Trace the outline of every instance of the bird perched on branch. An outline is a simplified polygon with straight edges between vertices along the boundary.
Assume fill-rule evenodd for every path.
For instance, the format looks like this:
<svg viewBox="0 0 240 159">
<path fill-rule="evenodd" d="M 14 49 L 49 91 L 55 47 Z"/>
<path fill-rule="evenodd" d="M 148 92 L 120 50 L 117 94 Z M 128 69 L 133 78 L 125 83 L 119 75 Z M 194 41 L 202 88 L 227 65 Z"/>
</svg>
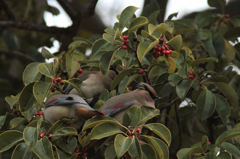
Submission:
<svg viewBox="0 0 240 159">
<path fill-rule="evenodd" d="M 102 92 L 106 89 L 110 90 L 110 88 L 112 81 L 116 75 L 116 72 L 110 69 L 106 77 L 102 72 L 98 71 L 94 71 L 86 72 L 81 73 L 78 77 L 82 82 L 79 87 L 81 91 L 80 94 L 79 93 L 76 89 L 71 86 L 70 87 L 66 89 L 65 93 L 76 94 L 80 95 L 87 99 L 90 99 L 95 98 Z M 94 100 L 89 100 L 91 101 L 91 105 L 95 103 L 97 99 Z"/>
<path fill-rule="evenodd" d="M 145 83 L 140 83 L 137 88 L 137 89 L 131 92 L 115 96 L 106 101 L 104 105 L 100 108 L 100 111 L 104 112 L 105 115 L 114 117 L 116 119 L 120 122 L 122 122 L 124 113 L 125 113 L 126 109 L 130 107 L 130 106 L 137 105 L 143 106 L 155 109 L 155 103 L 154 99 L 157 98 L 157 95 L 155 90 L 149 84 Z"/>
<path fill-rule="evenodd" d="M 43 111 L 44 115 L 44 118 L 51 123 L 53 123 L 60 119 L 65 118 L 76 119 L 72 126 L 73 126 L 78 129 L 86 119 L 88 119 L 97 114 L 102 114 L 88 105 L 88 103 L 81 97 L 77 95 L 73 94 L 63 95 L 65 94 L 59 94 L 51 97 L 46 101 L 45 107 Z"/>
</svg>

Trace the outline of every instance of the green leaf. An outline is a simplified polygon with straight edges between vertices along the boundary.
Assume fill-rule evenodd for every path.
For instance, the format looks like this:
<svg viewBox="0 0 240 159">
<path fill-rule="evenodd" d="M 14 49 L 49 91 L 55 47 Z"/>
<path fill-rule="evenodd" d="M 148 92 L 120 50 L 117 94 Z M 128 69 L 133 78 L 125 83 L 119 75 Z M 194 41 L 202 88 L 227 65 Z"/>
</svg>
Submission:
<svg viewBox="0 0 240 159">
<path fill-rule="evenodd" d="M 11 158 L 12 159 L 31 159 L 32 157 L 32 153 L 29 149 L 25 143 L 21 143 L 17 145 L 13 151 Z"/>
<path fill-rule="evenodd" d="M 169 45 L 175 50 L 180 50 L 182 46 L 182 36 L 181 35 L 177 35 L 174 37 L 169 41 L 166 43 Z"/>
<path fill-rule="evenodd" d="M 38 71 L 42 74 L 50 78 L 53 78 L 55 74 L 54 68 L 54 64 L 52 63 L 40 63 L 38 66 Z"/>
<path fill-rule="evenodd" d="M 130 34 L 132 32 L 137 30 L 138 28 L 143 27 L 143 26 L 148 24 L 148 19 L 145 17 L 141 16 L 137 18 L 132 21 L 129 27 L 128 34 Z"/>
<path fill-rule="evenodd" d="M 202 135 L 201 145 L 202 151 L 205 152 L 208 150 L 208 144 L 209 140 L 207 136 L 205 134 L 203 137 Z"/>
<path fill-rule="evenodd" d="M 178 13 L 179 12 L 175 12 L 175 13 L 170 14 L 167 19 L 168 20 L 172 20 L 172 18 L 177 17 Z"/>
<path fill-rule="evenodd" d="M 81 96 L 83 96 L 83 94 L 80 88 L 80 86 L 82 82 L 80 79 L 76 78 L 68 80 L 64 81 L 69 84 L 76 89 Z"/>
<path fill-rule="evenodd" d="M 167 146 L 170 146 L 171 140 L 171 133 L 169 129 L 164 125 L 160 123 L 149 123 L 151 124 L 146 124 L 142 127 L 144 127 L 150 130 L 160 137 L 162 139 L 169 145 Z"/>
<path fill-rule="evenodd" d="M 80 68 L 80 64 L 73 58 L 73 54 L 67 53 L 66 56 L 66 70 L 68 74 L 69 79 L 70 78 L 73 77 L 76 72 L 77 72 L 78 68 Z"/>
<path fill-rule="evenodd" d="M 112 82 L 111 86 L 111 90 L 115 89 L 116 86 L 120 84 L 119 83 L 123 80 L 122 79 L 128 75 L 133 74 L 131 73 L 135 72 L 135 69 L 127 69 L 129 70 L 124 70 L 116 76 Z"/>
<path fill-rule="evenodd" d="M 147 143 L 151 144 L 151 145 L 154 149 L 158 156 L 158 158 L 165 159 L 169 159 L 169 150 L 167 145 L 161 140 L 152 136 L 150 136 L 142 135 L 145 141 L 146 139 Z"/>
<path fill-rule="evenodd" d="M 70 51 L 71 52 L 76 49 L 80 47 L 85 48 L 83 47 L 87 48 L 85 47 L 90 47 L 91 45 L 88 41 L 84 40 L 75 40 L 77 41 L 73 41 L 68 47 Z"/>
<path fill-rule="evenodd" d="M 15 130 L 8 130 L 0 134 L 0 152 L 2 152 L 6 151 L 19 142 L 23 140 L 23 137 L 22 132 Z"/>
<path fill-rule="evenodd" d="M 156 153 L 155 152 L 153 148 L 153 147 L 148 144 L 141 144 L 142 153 L 143 155 L 143 159 L 157 159 Z"/>
<path fill-rule="evenodd" d="M 26 111 L 32 107 L 35 101 L 35 99 L 33 95 L 33 83 L 30 84 L 24 87 L 19 97 L 19 99 L 20 111 L 22 112 Z"/>
<path fill-rule="evenodd" d="M 230 107 L 226 100 L 225 100 L 223 96 L 217 95 L 216 96 L 216 110 L 221 119 L 223 123 L 226 123 L 227 122 L 227 118 L 229 117 L 231 112 L 230 111 Z"/>
<path fill-rule="evenodd" d="M 114 142 L 114 146 L 116 154 L 118 158 L 122 157 L 128 150 L 130 147 L 133 141 L 133 139 L 129 137 L 126 137 L 121 134 L 119 134 L 115 137 Z"/>
<path fill-rule="evenodd" d="M 47 137 L 43 137 L 42 139 L 38 140 L 36 144 L 33 148 L 33 152 L 40 158 L 45 159 L 54 159 L 53 151 L 51 142 L 49 141 Z"/>
<path fill-rule="evenodd" d="M 224 142 L 219 146 L 224 149 L 230 153 L 236 158 L 240 158 L 240 151 L 237 146 L 236 146 L 232 144 L 227 142 Z"/>
<path fill-rule="evenodd" d="M 12 96 L 14 95 L 8 96 L 5 97 L 5 101 L 9 104 L 11 109 L 13 109 L 13 106 L 18 102 L 19 98 L 19 94 L 16 96 Z"/>
<path fill-rule="evenodd" d="M 124 27 L 126 27 L 128 22 L 131 21 L 132 17 L 134 16 L 135 12 L 138 8 L 133 6 L 128 6 L 130 7 L 125 8 L 122 12 L 119 19 L 119 27 L 121 31 Z"/>
<path fill-rule="evenodd" d="M 170 57 L 167 58 L 169 66 L 168 71 L 168 73 L 174 73 L 176 69 L 176 63 L 174 59 Z"/>
<path fill-rule="evenodd" d="M 103 123 L 99 124 L 92 129 L 91 134 L 91 140 L 97 140 L 107 137 L 117 134 L 122 133 L 122 132 L 117 124 L 108 122 L 107 123 Z"/>
<path fill-rule="evenodd" d="M 188 79 L 184 80 L 182 80 L 176 87 L 176 92 L 179 98 L 184 99 L 189 90 L 192 86 L 192 82 L 193 84 L 192 80 Z"/>
<path fill-rule="evenodd" d="M 177 153 L 177 158 L 180 159 L 191 159 L 191 156 L 192 148 L 184 148 L 180 149 Z"/>
<path fill-rule="evenodd" d="M 1 115 L 0 118 L 0 130 L 2 128 L 5 123 L 6 119 L 7 116 L 5 115 Z"/>
<path fill-rule="evenodd" d="M 39 81 L 34 83 L 33 90 L 33 94 L 38 103 L 42 106 L 44 106 L 44 101 L 47 96 L 48 96 L 50 88 L 52 84 L 50 80 L 46 81 Z"/>
<path fill-rule="evenodd" d="M 219 145 L 223 142 L 227 140 L 236 136 L 239 136 L 240 134 L 240 130 L 238 129 L 230 129 L 232 130 L 228 130 L 224 132 L 219 136 L 218 137 L 216 140 L 215 144 L 218 146 Z"/>
<path fill-rule="evenodd" d="M 156 40 L 152 42 L 150 41 L 144 41 L 139 43 L 137 50 L 137 56 L 140 62 L 142 62 L 143 59 L 146 55 L 153 47 L 159 43 L 159 42 L 160 41 Z"/>
<path fill-rule="evenodd" d="M 218 61 L 218 59 L 214 57 L 209 57 L 205 58 L 201 58 L 197 59 L 191 63 L 195 66 L 199 66 L 197 65 L 205 63 L 213 62 L 217 63 Z"/>
<path fill-rule="evenodd" d="M 43 47 L 41 50 L 41 53 L 44 58 L 49 59 L 54 57 L 54 55 L 47 50 L 47 49 Z"/>
<path fill-rule="evenodd" d="M 119 50 L 118 49 L 113 52 L 106 52 L 102 57 L 100 60 L 100 68 L 103 73 L 106 74 L 109 70 L 114 58 L 115 54 L 117 54 Z"/>
<path fill-rule="evenodd" d="M 200 113 L 201 120 L 205 120 L 213 114 L 215 110 L 216 104 L 216 100 L 215 96 L 211 91 L 207 90 L 203 90 L 200 94 L 198 98 L 197 99 L 197 103 L 196 103 Z"/>
<path fill-rule="evenodd" d="M 25 127 L 24 131 L 23 132 L 23 137 L 25 142 L 29 148 L 33 148 L 31 147 L 35 146 L 36 143 L 38 138 L 37 128 L 33 127 Z"/>
<path fill-rule="evenodd" d="M 55 131 L 54 131 L 52 135 L 55 137 L 58 136 L 58 137 L 61 136 L 76 136 L 77 134 L 77 130 L 75 128 L 71 127 L 63 127 L 59 129 L 58 129 Z"/>
<path fill-rule="evenodd" d="M 230 103 L 233 107 L 233 111 L 236 113 L 238 112 L 239 100 L 238 102 L 239 98 L 238 95 L 234 89 L 229 85 L 227 83 L 221 82 L 216 82 L 214 83 L 215 85 L 224 96 L 228 99 Z"/>
<path fill-rule="evenodd" d="M 142 151 L 139 143 L 137 137 L 133 136 L 132 135 L 132 139 L 133 141 L 131 145 L 128 150 L 128 152 L 131 157 L 131 158 L 135 159 L 136 157 L 136 159 L 141 158 L 142 158 Z"/>
<path fill-rule="evenodd" d="M 105 151 L 104 154 L 105 159 L 115 159 L 116 157 L 115 149 L 114 148 L 114 144 L 112 144 L 108 146 Z"/>
<path fill-rule="evenodd" d="M 18 127 L 18 126 L 23 124 L 26 120 L 25 118 L 21 117 L 17 117 L 12 119 L 11 120 L 9 124 L 11 129 Z"/>
<path fill-rule="evenodd" d="M 40 79 L 41 78 L 41 74 L 39 73 L 38 68 L 39 63 L 38 62 L 35 62 L 28 64 L 25 69 L 22 76 L 24 85 L 26 86 L 27 85 Z"/>
<path fill-rule="evenodd" d="M 227 61 L 230 62 L 234 60 L 235 58 L 236 51 L 234 47 L 227 41 L 225 39 L 225 44 L 224 51 Z"/>
<path fill-rule="evenodd" d="M 208 0 L 208 3 L 210 7 L 217 7 L 215 8 L 222 10 L 220 11 L 224 12 L 224 9 L 226 4 L 226 0 Z"/>
</svg>

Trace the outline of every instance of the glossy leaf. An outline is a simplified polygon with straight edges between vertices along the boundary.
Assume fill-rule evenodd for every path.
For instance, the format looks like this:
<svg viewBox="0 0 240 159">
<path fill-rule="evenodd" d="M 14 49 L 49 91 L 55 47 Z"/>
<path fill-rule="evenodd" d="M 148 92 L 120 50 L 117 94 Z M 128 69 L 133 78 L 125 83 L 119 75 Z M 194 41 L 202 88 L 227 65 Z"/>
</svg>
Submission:
<svg viewBox="0 0 240 159">
<path fill-rule="evenodd" d="M 66 70 L 68 74 L 69 79 L 70 78 L 73 77 L 76 72 L 77 72 L 78 68 L 80 68 L 80 64 L 76 61 L 73 59 L 73 55 L 69 53 L 67 53 L 66 56 Z"/>
<path fill-rule="evenodd" d="M 138 17 L 132 21 L 129 27 L 128 34 L 138 29 L 138 28 L 143 27 L 143 26 L 148 24 L 148 19 L 145 17 L 142 16 Z"/>
<path fill-rule="evenodd" d="M 37 128 L 33 127 L 26 127 L 23 132 L 23 137 L 25 142 L 28 147 L 32 147 L 35 146 L 36 143 L 38 138 Z"/>
<path fill-rule="evenodd" d="M 238 129 L 230 129 L 232 130 L 228 130 L 224 132 L 219 136 L 218 137 L 216 140 L 215 144 L 218 145 L 219 145 L 223 142 L 228 140 L 229 139 L 234 138 L 232 137 L 239 136 L 240 134 L 240 130 Z"/>
<path fill-rule="evenodd" d="M 54 55 L 49 52 L 51 51 L 49 51 L 45 48 L 44 47 L 41 49 L 41 53 L 44 58 L 49 59 L 54 57 Z"/>
<path fill-rule="evenodd" d="M 185 97 L 192 85 L 192 80 L 188 79 L 186 80 L 182 80 L 176 87 L 176 92 L 179 98 L 184 99 Z"/>
<path fill-rule="evenodd" d="M 38 140 L 36 144 L 33 148 L 33 152 L 40 158 L 49 159 L 54 159 L 53 151 L 51 142 L 49 141 L 47 137 L 43 137 L 42 139 Z"/>
<path fill-rule="evenodd" d="M 158 42 L 160 41 L 156 40 L 152 42 L 150 41 L 148 41 L 140 42 L 137 49 L 137 56 L 140 62 L 142 62 L 143 59 L 146 55 L 154 46 L 158 44 Z"/>
<path fill-rule="evenodd" d="M 160 137 L 162 139 L 169 145 L 167 146 L 170 146 L 171 140 L 171 133 L 169 129 L 167 127 L 160 123 L 152 123 L 148 124 L 145 124 L 144 127 L 150 130 Z"/>
<path fill-rule="evenodd" d="M 91 134 L 91 140 L 97 140 L 107 137 L 117 134 L 121 133 L 122 132 L 119 127 L 119 126 L 113 123 L 110 123 L 109 122 L 105 123 L 99 124 L 92 129 Z"/>
<path fill-rule="evenodd" d="M 75 128 L 71 127 L 63 127 L 59 129 L 58 129 L 55 131 L 54 131 L 52 135 L 55 137 L 58 136 L 58 137 L 61 136 L 70 136 L 75 135 L 73 136 L 77 135 L 77 130 Z"/>
<path fill-rule="evenodd" d="M 0 130 L 5 123 L 6 119 L 6 115 L 1 115 L 0 118 Z"/>
<path fill-rule="evenodd" d="M 55 73 L 53 63 L 40 63 L 38 66 L 38 71 L 42 74 L 50 78 L 53 78 Z"/>
<path fill-rule="evenodd" d="M 196 103 L 199 110 L 200 116 L 202 120 L 205 120 L 213 114 L 215 110 L 216 106 L 216 100 L 215 96 L 211 91 L 207 90 L 203 90 L 199 96 L 197 100 L 197 103 Z"/>
<path fill-rule="evenodd" d="M 233 144 L 227 142 L 223 142 L 220 146 L 222 148 L 227 151 L 231 154 L 236 158 L 240 158 L 240 151 L 238 147 Z"/>
<path fill-rule="evenodd" d="M 26 119 L 22 117 L 15 117 L 17 118 L 13 118 L 10 122 L 9 124 L 11 129 L 14 128 L 18 127 L 20 125 L 24 124 L 25 121 L 26 123 Z"/>
<path fill-rule="evenodd" d="M 32 153 L 25 143 L 21 143 L 17 145 L 13 151 L 11 158 L 12 159 L 31 159 L 32 157 Z"/>
<path fill-rule="evenodd" d="M 133 141 L 133 139 L 129 137 L 124 136 L 121 134 L 119 134 L 115 137 L 114 142 L 114 146 L 116 154 L 118 158 L 122 157 L 128 150 L 130 147 Z"/>
<path fill-rule="evenodd" d="M 41 78 L 41 74 L 39 73 L 38 68 L 39 63 L 38 62 L 34 62 L 29 64 L 28 64 L 25 69 L 22 76 L 23 80 L 25 86 L 40 79 Z"/>
<path fill-rule="evenodd" d="M 44 105 L 44 101 L 47 96 L 48 96 L 50 89 L 50 88 L 52 84 L 50 80 L 46 81 L 41 81 L 35 82 L 33 88 L 33 92 L 34 96 L 38 103 L 42 105 L 43 107 Z"/>
<path fill-rule="evenodd" d="M 5 97 L 5 101 L 9 104 L 11 109 L 13 109 L 13 106 L 18 102 L 19 98 L 19 94 L 16 96 L 12 96 L 14 95 L 8 96 Z"/>
<path fill-rule="evenodd" d="M 141 144 L 142 153 L 143 155 L 143 159 L 157 159 L 156 153 L 155 152 L 153 148 L 153 147 L 148 144 Z"/>
<path fill-rule="evenodd" d="M 170 57 L 168 57 L 168 65 L 169 63 L 168 73 L 174 73 L 176 69 L 176 63 L 174 59 Z"/>
<path fill-rule="evenodd" d="M 126 27 L 128 22 L 131 20 L 135 13 L 135 11 L 139 8 L 137 8 L 133 6 L 128 6 L 130 7 L 125 8 L 122 12 L 119 19 L 119 27 L 121 31 L 124 27 Z"/>
<path fill-rule="evenodd" d="M 15 130 L 8 130 L 0 134 L 0 152 L 2 152 L 6 151 L 12 147 L 19 142 L 23 140 L 23 137 L 22 132 Z"/>
<path fill-rule="evenodd" d="M 33 95 L 33 84 L 34 83 L 30 84 L 24 87 L 19 97 L 20 111 L 26 111 L 33 106 L 33 105 L 35 101 L 35 99 Z"/>
<path fill-rule="evenodd" d="M 114 145 L 112 144 L 108 146 L 105 151 L 104 154 L 105 159 L 112 159 L 116 158 L 116 153 L 115 152 Z"/>
<path fill-rule="evenodd" d="M 178 50 L 182 47 L 182 36 L 180 35 L 176 35 L 176 36 L 171 39 L 171 40 L 166 43 L 171 46 L 173 49 Z"/>
</svg>

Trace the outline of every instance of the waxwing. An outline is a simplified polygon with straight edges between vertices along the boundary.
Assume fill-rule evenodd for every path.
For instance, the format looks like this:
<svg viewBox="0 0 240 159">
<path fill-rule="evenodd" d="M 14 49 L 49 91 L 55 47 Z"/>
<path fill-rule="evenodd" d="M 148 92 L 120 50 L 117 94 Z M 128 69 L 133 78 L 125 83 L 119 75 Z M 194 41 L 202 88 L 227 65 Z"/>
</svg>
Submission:
<svg viewBox="0 0 240 159">
<path fill-rule="evenodd" d="M 149 84 L 145 83 L 140 83 L 137 88 L 137 89 L 131 92 L 115 96 L 106 101 L 104 105 L 98 110 L 102 111 L 106 116 L 111 116 L 118 120 L 118 121 L 122 123 L 124 112 L 125 114 L 126 109 L 133 105 L 137 105 L 144 106 L 154 109 L 155 109 L 155 103 L 154 99 L 157 98 L 157 95 L 154 89 Z"/>
<path fill-rule="evenodd" d="M 97 71 L 85 72 L 81 73 L 78 77 L 82 82 L 80 86 L 79 85 L 82 94 L 80 95 L 87 99 L 89 99 L 93 98 L 97 96 L 106 89 L 108 89 L 109 91 L 112 81 L 116 75 L 116 72 L 110 69 L 106 77 L 102 72 Z M 79 96 L 79 92 L 75 89 L 73 87 L 69 87 L 65 92 L 66 93 L 74 94 L 78 94 Z"/>
<path fill-rule="evenodd" d="M 51 123 L 53 123 L 63 118 L 76 119 L 74 123 L 70 126 L 72 126 L 78 129 L 86 119 L 88 119 L 97 114 L 102 114 L 88 105 L 88 103 L 81 97 L 77 95 L 73 94 L 63 95 L 65 94 L 59 94 L 51 97 L 46 101 L 45 107 L 43 111 L 44 115 L 44 118 Z"/>
</svg>

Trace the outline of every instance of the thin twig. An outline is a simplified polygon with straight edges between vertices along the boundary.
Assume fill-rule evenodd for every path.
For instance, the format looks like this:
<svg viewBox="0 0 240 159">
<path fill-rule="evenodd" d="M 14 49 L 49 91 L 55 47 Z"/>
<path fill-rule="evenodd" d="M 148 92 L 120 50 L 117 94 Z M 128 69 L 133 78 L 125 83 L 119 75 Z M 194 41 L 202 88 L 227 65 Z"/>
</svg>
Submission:
<svg viewBox="0 0 240 159">
<path fill-rule="evenodd" d="M 89 16 L 93 16 L 95 11 L 96 3 L 97 5 L 98 0 L 92 0 L 91 4 L 90 4 L 88 9 L 89 13 L 88 12 Z"/>
<path fill-rule="evenodd" d="M 76 18 L 76 13 L 73 11 L 68 2 L 65 1 L 67 0 L 57 0 L 57 1 L 67 13 L 70 17 L 72 20 L 73 22 Z"/>
<path fill-rule="evenodd" d="M 25 60 L 32 61 L 30 62 L 36 61 L 36 60 L 32 58 L 33 57 L 27 55 L 24 53 L 17 51 L 12 51 L 0 50 L 0 54 L 3 54 L 7 56 L 12 56 L 10 57 L 15 56 L 21 58 L 24 60 Z"/>
<path fill-rule="evenodd" d="M 44 25 L 37 24 L 33 24 L 17 21 L 0 21 L 0 27 L 8 27 L 22 29 L 31 31 L 35 31 L 48 33 L 55 34 L 68 34 L 72 32 L 72 27 L 63 28 L 55 27 L 48 27 Z"/>
<path fill-rule="evenodd" d="M 0 0 L 0 4 L 4 7 L 3 8 L 8 16 L 11 20 L 16 20 L 16 18 L 13 12 L 9 6 L 6 2 L 5 0 Z"/>
</svg>

